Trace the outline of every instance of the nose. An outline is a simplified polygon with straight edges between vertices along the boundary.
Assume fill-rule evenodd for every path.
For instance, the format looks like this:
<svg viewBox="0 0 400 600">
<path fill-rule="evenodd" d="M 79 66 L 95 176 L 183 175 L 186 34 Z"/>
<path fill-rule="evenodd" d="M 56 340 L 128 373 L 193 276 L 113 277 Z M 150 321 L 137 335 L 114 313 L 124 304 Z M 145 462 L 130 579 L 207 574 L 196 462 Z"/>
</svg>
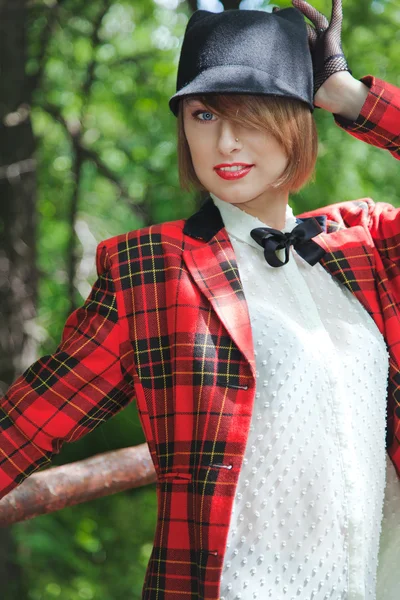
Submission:
<svg viewBox="0 0 400 600">
<path fill-rule="evenodd" d="M 226 120 L 221 119 L 220 124 L 221 122 L 220 129 L 218 136 L 218 148 L 222 154 L 230 154 L 234 150 L 241 147 L 241 141 L 236 141 L 239 137 L 235 132 L 233 124 Z"/>
</svg>

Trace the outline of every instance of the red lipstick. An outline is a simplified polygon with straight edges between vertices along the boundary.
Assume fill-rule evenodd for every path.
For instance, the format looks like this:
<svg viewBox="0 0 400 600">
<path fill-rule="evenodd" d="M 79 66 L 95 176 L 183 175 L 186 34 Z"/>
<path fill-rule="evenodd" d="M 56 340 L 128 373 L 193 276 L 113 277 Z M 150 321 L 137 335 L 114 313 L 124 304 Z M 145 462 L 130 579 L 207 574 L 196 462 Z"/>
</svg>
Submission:
<svg viewBox="0 0 400 600">
<path fill-rule="evenodd" d="M 214 167 L 214 169 L 219 176 L 224 179 L 229 180 L 234 180 L 242 178 L 246 176 L 250 171 L 254 165 L 251 165 L 247 163 L 223 163 Z M 243 167 L 239 170 L 229 171 L 225 171 L 220 168 L 223 167 L 231 167 L 234 166 L 238 166 Z"/>
</svg>

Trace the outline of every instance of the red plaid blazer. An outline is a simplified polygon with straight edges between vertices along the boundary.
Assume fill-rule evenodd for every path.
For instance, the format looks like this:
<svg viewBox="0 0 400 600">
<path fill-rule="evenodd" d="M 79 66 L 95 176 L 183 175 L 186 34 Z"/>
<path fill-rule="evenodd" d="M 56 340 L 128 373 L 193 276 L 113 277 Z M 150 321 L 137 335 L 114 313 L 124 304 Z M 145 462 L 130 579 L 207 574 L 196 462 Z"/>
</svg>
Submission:
<svg viewBox="0 0 400 600">
<path fill-rule="evenodd" d="M 200 210 L 188 219 L 150 226 L 102 241 L 97 247 L 97 279 L 85 303 L 68 317 L 59 346 L 53 354 L 41 357 L 17 379 L 0 402 L 0 488 L 2 497 L 61 450 L 63 442 L 74 442 L 135 400 L 157 475 L 158 518 L 152 553 L 148 564 L 142 598 L 150 600 L 173 600 L 177 598 L 217 600 L 232 506 L 247 439 L 256 385 L 254 352 L 249 316 L 234 252 L 217 206 L 209 198 Z M 390 386 L 388 396 L 388 452 L 400 472 L 400 212 L 390 205 L 365 199 L 328 206 L 301 216 L 328 214 L 328 231 L 313 239 L 327 252 L 320 263 L 360 300 L 385 336 L 390 353 Z M 359 139 L 388 150 L 395 158 L 400 159 L 400 89 L 369 75 L 362 79 L 371 89 L 360 115 L 354 123 L 335 116 L 337 124 Z"/>
</svg>

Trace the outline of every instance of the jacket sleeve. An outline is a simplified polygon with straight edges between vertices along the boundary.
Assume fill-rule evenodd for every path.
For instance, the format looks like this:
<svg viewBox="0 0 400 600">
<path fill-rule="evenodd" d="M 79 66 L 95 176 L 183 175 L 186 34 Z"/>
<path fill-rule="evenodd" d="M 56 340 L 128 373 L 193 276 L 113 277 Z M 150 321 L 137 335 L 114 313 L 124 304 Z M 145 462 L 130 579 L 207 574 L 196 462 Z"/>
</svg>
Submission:
<svg viewBox="0 0 400 600">
<path fill-rule="evenodd" d="M 63 330 L 60 344 L 53 354 L 41 357 L 33 364 L 14 382 L 0 401 L 0 499 L 36 470 L 50 462 L 54 454 L 59 453 L 63 443 L 76 441 L 125 407 L 134 397 L 131 383 L 125 381 L 121 369 L 119 357 L 120 344 L 125 334 L 118 316 L 114 283 L 110 273 L 109 262 L 106 246 L 100 242 L 96 251 L 97 278 L 86 301 L 68 317 Z"/>
<path fill-rule="evenodd" d="M 382 202 L 375 202 L 368 198 L 363 200 L 368 203 L 368 228 L 375 246 L 382 257 L 389 260 L 400 268 L 400 209 L 388 203 Z"/>
<path fill-rule="evenodd" d="M 368 75 L 360 79 L 370 90 L 359 115 L 354 122 L 337 114 L 334 114 L 335 123 L 354 137 L 360 140 L 377 147 L 387 149 L 396 159 L 400 160 L 400 88 L 386 82 L 371 75 Z"/>
</svg>

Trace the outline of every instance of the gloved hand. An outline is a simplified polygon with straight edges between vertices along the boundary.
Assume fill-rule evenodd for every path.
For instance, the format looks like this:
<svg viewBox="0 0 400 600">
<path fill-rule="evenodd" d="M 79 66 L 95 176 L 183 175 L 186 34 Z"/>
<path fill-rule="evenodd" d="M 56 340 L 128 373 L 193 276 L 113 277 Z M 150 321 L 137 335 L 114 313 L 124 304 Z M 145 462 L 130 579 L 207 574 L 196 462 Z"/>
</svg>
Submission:
<svg viewBox="0 0 400 600">
<path fill-rule="evenodd" d="M 304 0 L 292 0 L 293 6 L 302 12 L 316 27 L 313 27 L 307 23 L 308 38 L 313 65 L 314 81 L 314 96 L 326 80 L 335 73 L 341 71 L 349 71 L 352 75 L 352 71 L 349 68 L 341 46 L 341 34 L 343 15 L 341 0 L 332 0 L 332 10 L 330 24 L 325 16 Z"/>
</svg>

